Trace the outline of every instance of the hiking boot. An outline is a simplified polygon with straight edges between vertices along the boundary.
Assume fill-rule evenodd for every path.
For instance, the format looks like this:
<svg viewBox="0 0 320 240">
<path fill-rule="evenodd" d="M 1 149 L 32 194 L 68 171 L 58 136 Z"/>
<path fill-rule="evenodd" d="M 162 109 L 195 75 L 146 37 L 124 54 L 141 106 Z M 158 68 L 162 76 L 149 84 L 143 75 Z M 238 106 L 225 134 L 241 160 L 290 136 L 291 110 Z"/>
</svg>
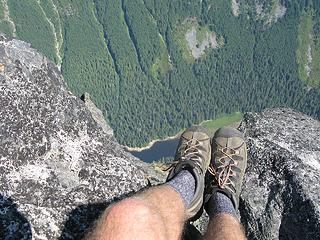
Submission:
<svg viewBox="0 0 320 240">
<path fill-rule="evenodd" d="M 171 169 L 166 180 L 169 181 L 174 178 L 177 174 L 183 170 L 187 170 L 194 176 L 196 185 L 194 195 L 192 200 L 186 211 L 188 219 L 193 218 L 198 212 L 202 206 L 203 202 L 204 187 L 205 185 L 204 180 L 205 174 L 207 170 L 210 163 L 211 149 L 210 138 L 205 128 L 198 126 L 193 126 L 182 133 L 179 144 L 176 151 L 175 158 L 173 165 L 169 168 Z"/>
<path fill-rule="evenodd" d="M 212 195 L 216 192 L 221 192 L 227 195 L 231 199 L 236 210 L 239 208 L 239 197 L 241 190 L 242 183 L 247 164 L 247 150 L 243 134 L 239 131 L 230 127 L 222 127 L 215 132 L 211 145 L 212 148 L 211 161 L 206 177 L 205 203 L 207 203 Z"/>
</svg>

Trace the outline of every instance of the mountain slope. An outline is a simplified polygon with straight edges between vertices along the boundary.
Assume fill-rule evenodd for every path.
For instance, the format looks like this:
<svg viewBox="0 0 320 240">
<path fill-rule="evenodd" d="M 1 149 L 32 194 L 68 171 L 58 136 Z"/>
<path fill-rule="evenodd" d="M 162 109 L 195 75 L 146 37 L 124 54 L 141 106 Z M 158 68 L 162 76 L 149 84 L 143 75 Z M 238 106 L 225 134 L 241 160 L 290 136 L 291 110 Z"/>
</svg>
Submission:
<svg viewBox="0 0 320 240">
<path fill-rule="evenodd" d="M 320 52 L 318 43 L 320 24 L 320 5 L 318 1 L 253 1 L 195 0 L 188 1 L 120 0 L 116 1 L 102 0 L 28 0 L 24 1 L 2 0 L 0 4 L 0 31 L 16 36 L 31 43 L 59 66 L 72 92 L 78 95 L 88 91 L 93 100 L 103 111 L 115 131 L 115 136 L 121 143 L 133 146 L 142 145 L 153 139 L 170 135 L 191 124 L 237 111 L 259 111 L 267 107 L 289 106 L 316 117 L 320 116 L 319 64 Z M 201 52 L 200 57 L 195 59 L 190 49 Z M 302 31 L 307 23 L 309 31 Z M 204 44 L 204 51 L 199 51 Z M 204 42 L 211 41 L 211 45 Z"/>
</svg>

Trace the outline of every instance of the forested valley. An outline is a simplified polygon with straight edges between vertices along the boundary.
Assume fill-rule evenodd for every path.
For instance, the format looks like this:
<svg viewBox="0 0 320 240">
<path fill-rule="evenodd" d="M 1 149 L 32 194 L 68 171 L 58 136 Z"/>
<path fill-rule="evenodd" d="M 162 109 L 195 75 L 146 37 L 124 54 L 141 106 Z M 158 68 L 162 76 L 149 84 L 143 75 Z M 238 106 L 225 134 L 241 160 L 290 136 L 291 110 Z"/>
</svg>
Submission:
<svg viewBox="0 0 320 240">
<path fill-rule="evenodd" d="M 98 107 L 103 111 L 119 142 L 129 146 L 143 146 L 153 139 L 175 134 L 179 130 L 192 124 L 236 112 L 259 111 L 268 107 L 291 107 L 317 118 L 320 118 L 320 1 L 315 0 L 172 0 L 1 0 L 0 4 L 0 32 L 29 42 L 58 65 L 71 91 L 79 96 L 84 92 L 88 92 Z"/>
</svg>

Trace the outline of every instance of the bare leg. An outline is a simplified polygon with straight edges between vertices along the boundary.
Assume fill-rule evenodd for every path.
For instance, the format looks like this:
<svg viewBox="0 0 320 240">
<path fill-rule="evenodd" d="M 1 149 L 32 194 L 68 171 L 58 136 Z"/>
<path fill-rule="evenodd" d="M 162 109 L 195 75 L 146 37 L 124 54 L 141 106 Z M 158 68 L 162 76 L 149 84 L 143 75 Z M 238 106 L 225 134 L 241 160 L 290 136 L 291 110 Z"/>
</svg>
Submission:
<svg viewBox="0 0 320 240">
<path fill-rule="evenodd" d="M 224 213 L 213 216 L 215 217 L 210 218 L 210 220 L 208 228 L 206 233 L 204 237 L 205 240 L 245 240 L 246 238 L 242 227 L 238 220 L 236 218 L 229 214 L 222 214 Z"/>
<path fill-rule="evenodd" d="M 209 168 L 207 182 L 209 183 L 206 189 L 208 193 L 206 197 L 205 209 L 210 217 L 209 225 L 205 236 L 205 240 L 211 240 L 215 239 L 224 240 L 241 240 L 246 239 L 243 229 L 238 219 L 239 198 L 243 179 L 247 164 L 247 152 L 245 139 L 242 133 L 234 128 L 226 127 L 222 127 L 216 131 L 213 137 L 211 148 L 212 146 L 211 164 Z"/>
<path fill-rule="evenodd" d="M 154 239 L 161 240 L 177 240 L 181 238 L 184 225 L 187 219 L 195 216 L 203 204 L 204 182 L 204 175 L 208 167 L 211 152 L 210 139 L 204 128 L 194 126 L 184 132 L 181 136 L 174 163 L 171 165 L 166 184 L 161 186 L 151 188 L 140 194 L 138 194 L 131 198 L 121 201 L 107 209 L 101 218 L 98 222 L 96 227 L 88 238 L 91 240 L 128 240 L 150 240 Z"/>
<path fill-rule="evenodd" d="M 140 194 L 128 199 L 123 200 L 113 205 L 107 209 L 88 238 L 91 240 L 128 240 L 145 240 L 155 239 L 162 240 L 176 240 L 181 238 L 184 224 L 186 220 L 186 215 L 184 203 L 179 194 L 169 186 L 162 185 L 162 186 L 151 188 Z"/>
</svg>

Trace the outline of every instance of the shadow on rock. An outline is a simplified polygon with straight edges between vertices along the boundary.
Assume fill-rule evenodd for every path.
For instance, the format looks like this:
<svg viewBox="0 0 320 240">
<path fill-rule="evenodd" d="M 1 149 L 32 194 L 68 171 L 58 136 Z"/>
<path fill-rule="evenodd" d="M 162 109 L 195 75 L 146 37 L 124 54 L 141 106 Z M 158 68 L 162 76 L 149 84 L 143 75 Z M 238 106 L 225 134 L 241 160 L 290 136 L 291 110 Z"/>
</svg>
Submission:
<svg viewBox="0 0 320 240">
<path fill-rule="evenodd" d="M 99 218 L 102 214 L 106 208 L 112 204 L 136 194 L 135 192 L 131 192 L 126 194 L 111 201 L 107 202 L 103 202 L 91 204 L 81 205 L 76 208 L 70 212 L 59 240 L 69 240 L 78 239 L 76 240 L 84 239 L 87 234 L 94 228 L 95 223 Z M 201 235 L 199 231 L 191 224 L 187 224 L 185 228 L 183 239 L 186 240 L 194 240 L 201 239 Z M 143 191 L 145 188 L 139 191 Z"/>
<path fill-rule="evenodd" d="M 0 239 L 16 239 L 31 240 L 32 238 L 32 233 L 30 224 L 26 218 L 17 210 L 17 206 L 10 197 L 7 197 L 0 195 Z"/>
<path fill-rule="evenodd" d="M 202 235 L 201 234 L 196 227 L 189 223 L 188 223 L 185 228 L 185 230 L 183 236 L 183 240 L 198 240 L 202 239 Z"/>
<path fill-rule="evenodd" d="M 68 214 L 68 218 L 65 224 L 60 237 L 59 240 L 83 239 L 93 228 L 95 223 L 99 218 L 107 207 L 123 199 L 131 196 L 137 192 L 132 191 L 132 192 L 125 194 L 114 199 L 110 201 L 81 205 L 77 207 Z M 139 192 L 144 190 L 146 188 L 142 188 Z"/>
<path fill-rule="evenodd" d="M 83 239 L 86 235 L 93 227 L 96 220 L 100 217 L 103 212 L 111 203 L 112 202 L 108 203 L 98 203 L 85 205 L 81 205 L 79 206 L 70 213 L 66 222 L 60 238 L 59 237 L 60 240 L 75 239 Z"/>
</svg>

